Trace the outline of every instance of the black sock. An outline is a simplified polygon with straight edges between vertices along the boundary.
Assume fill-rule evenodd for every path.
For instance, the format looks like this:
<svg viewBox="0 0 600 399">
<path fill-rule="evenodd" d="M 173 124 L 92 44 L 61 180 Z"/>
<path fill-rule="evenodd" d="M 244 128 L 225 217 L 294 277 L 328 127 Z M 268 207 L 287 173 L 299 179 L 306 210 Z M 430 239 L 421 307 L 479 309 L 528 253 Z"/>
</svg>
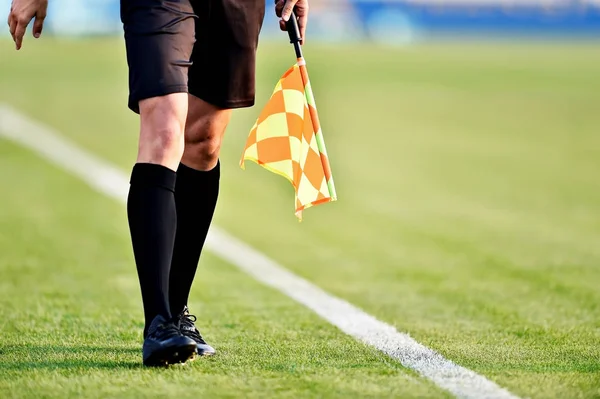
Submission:
<svg viewBox="0 0 600 399">
<path fill-rule="evenodd" d="M 175 199 L 178 217 L 178 221 L 175 244 L 171 266 L 170 285 L 169 290 L 171 311 L 173 315 L 178 314 L 187 304 L 189 295 L 198 265 L 203 246 L 211 224 L 217 201 L 219 191 L 220 171 L 220 161 L 211 171 L 199 171 L 180 164 L 177 174 L 177 181 L 175 193 Z"/>
<path fill-rule="evenodd" d="M 171 317 L 168 300 L 169 275 L 177 221 L 174 193 L 177 173 L 164 166 L 146 163 L 138 163 L 133 167 L 130 183 L 130 188 L 127 205 L 128 218 L 133 248 L 142 295 L 145 318 L 144 338 L 151 322 L 157 315 L 161 315 L 167 319 Z"/>
</svg>

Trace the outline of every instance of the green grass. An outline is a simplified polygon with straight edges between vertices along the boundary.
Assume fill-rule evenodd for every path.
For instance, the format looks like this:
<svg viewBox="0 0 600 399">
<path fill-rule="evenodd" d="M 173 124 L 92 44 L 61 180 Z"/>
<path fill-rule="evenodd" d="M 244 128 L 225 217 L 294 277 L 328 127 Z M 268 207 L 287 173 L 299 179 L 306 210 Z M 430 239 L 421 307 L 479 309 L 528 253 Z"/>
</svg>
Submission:
<svg viewBox="0 0 600 399">
<path fill-rule="evenodd" d="M 359 344 L 290 299 L 261 286 L 233 267 L 211 256 L 204 259 L 199 290 L 195 291 L 190 307 L 197 310 L 204 333 L 220 351 L 214 359 L 199 359 L 192 364 L 167 370 L 147 370 L 140 365 L 141 319 L 139 290 L 126 237 L 128 232 L 120 220 L 125 216 L 121 205 L 100 196 L 77 180 L 46 164 L 18 147 L 2 141 L 0 162 L 1 170 L 18 169 L 19 173 L 2 175 L 1 184 L 19 188 L 4 192 L 0 218 L 8 228 L 1 230 L 0 243 L 4 254 L 0 262 L 3 277 L 0 283 L 0 315 L 2 319 L 0 351 L 0 397 L 163 397 L 234 396 L 263 397 L 358 396 L 362 397 L 405 396 L 434 397 L 444 394 L 375 350 Z M 73 200 L 66 200 L 66 192 Z"/>
<path fill-rule="evenodd" d="M 303 277 L 404 331 L 448 358 L 483 375 L 520 396 L 535 398 L 600 398 L 600 189 L 598 183 L 600 132 L 600 55 L 594 45 L 529 43 L 424 45 L 394 50 L 363 46 L 329 47 L 310 44 L 305 50 L 340 200 L 305 211 L 303 224 L 295 221 L 290 183 L 253 165 L 242 171 L 237 165 L 249 129 L 281 73 L 293 63 L 291 48 L 265 44 L 259 54 L 257 107 L 236 112 L 225 141 L 221 200 L 215 222 Z M 55 397 L 160 396 L 182 394 L 197 396 L 444 397 L 444 392 L 374 350 L 357 343 L 289 299 L 262 286 L 210 254 L 203 258 L 191 309 L 201 317 L 202 330 L 219 351 L 218 357 L 173 370 L 140 369 L 141 312 L 123 205 L 101 197 L 80 182 L 7 142 L 0 141 L 0 183 L 5 189 L 0 201 L 0 287 L 0 397 Z M 122 42 L 115 40 L 56 41 L 30 41 L 21 53 L 13 52 L 9 42 L 0 42 L 0 101 L 13 105 L 128 172 L 135 158 L 137 118 L 126 109 L 127 81 Z"/>
</svg>

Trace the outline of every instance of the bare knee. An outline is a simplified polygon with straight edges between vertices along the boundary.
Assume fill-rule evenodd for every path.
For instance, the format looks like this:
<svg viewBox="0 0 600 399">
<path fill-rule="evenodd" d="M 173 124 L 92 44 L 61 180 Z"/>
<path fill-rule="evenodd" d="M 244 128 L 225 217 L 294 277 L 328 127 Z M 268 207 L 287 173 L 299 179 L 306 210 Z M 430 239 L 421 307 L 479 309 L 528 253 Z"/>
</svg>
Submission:
<svg viewBox="0 0 600 399">
<path fill-rule="evenodd" d="M 140 101 L 141 129 L 138 156 L 138 162 L 160 164 L 170 168 L 176 170 L 183 154 L 184 142 L 184 129 L 187 113 L 187 93 L 178 93 L 166 96 Z"/>
<path fill-rule="evenodd" d="M 189 166 L 201 170 L 211 170 L 216 164 L 219 157 L 222 140 L 221 136 L 217 134 L 212 134 L 209 132 L 205 132 L 208 134 L 200 134 L 189 137 L 186 134 L 184 163 L 186 161 L 193 163 Z"/>
<path fill-rule="evenodd" d="M 229 122 L 231 114 L 231 110 L 218 108 L 190 95 L 190 105 L 185 133 L 185 149 L 183 157 L 183 162 L 188 166 L 200 170 L 210 170 L 215 167 L 219 158 L 220 150 L 225 130 Z"/>
</svg>

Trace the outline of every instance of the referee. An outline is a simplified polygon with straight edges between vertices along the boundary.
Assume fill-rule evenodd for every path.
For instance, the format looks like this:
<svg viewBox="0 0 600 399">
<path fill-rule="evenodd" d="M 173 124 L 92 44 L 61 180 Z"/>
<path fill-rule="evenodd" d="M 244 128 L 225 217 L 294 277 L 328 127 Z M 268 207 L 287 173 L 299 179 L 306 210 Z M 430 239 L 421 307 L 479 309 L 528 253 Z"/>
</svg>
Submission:
<svg viewBox="0 0 600 399">
<path fill-rule="evenodd" d="M 129 89 L 128 108 L 140 116 L 140 134 L 137 159 L 131 173 L 127 212 L 133 250 L 142 295 L 145 320 L 143 351 L 143 363 L 148 366 L 158 366 L 185 362 L 199 355 L 213 355 L 216 351 L 205 342 L 195 325 L 196 318 L 188 312 L 187 302 L 202 250 L 217 202 L 220 178 L 219 151 L 233 109 L 253 106 L 255 99 L 255 65 L 257 45 L 265 13 L 265 0 L 120 0 L 121 12 L 129 71 Z M 40 37 L 49 0 L 13 0 L 8 22 L 17 51 L 21 48 L 27 26 L 34 19 L 32 34 L 36 38 Z M 275 9 L 282 31 L 294 11 L 298 19 L 301 37 L 305 36 L 309 0 L 276 0 Z"/>
</svg>

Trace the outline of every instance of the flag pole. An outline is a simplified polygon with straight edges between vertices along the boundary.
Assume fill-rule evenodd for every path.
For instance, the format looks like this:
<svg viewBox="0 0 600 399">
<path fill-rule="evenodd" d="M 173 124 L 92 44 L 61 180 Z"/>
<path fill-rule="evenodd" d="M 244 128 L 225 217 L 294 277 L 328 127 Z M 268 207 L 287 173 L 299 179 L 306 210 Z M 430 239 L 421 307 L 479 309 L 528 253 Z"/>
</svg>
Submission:
<svg viewBox="0 0 600 399">
<path fill-rule="evenodd" d="M 301 46 L 301 38 L 296 16 L 293 11 L 289 19 L 286 23 L 286 26 L 290 41 L 294 46 L 295 51 L 304 86 L 306 92 L 307 100 L 309 104 L 309 110 L 319 150 L 321 154 L 321 160 L 327 181 L 329 192 L 333 201 L 337 200 L 337 196 L 330 165 L 323 136 L 320 125 L 314 97 L 309 79 L 305 61 L 303 57 Z"/>
</svg>

